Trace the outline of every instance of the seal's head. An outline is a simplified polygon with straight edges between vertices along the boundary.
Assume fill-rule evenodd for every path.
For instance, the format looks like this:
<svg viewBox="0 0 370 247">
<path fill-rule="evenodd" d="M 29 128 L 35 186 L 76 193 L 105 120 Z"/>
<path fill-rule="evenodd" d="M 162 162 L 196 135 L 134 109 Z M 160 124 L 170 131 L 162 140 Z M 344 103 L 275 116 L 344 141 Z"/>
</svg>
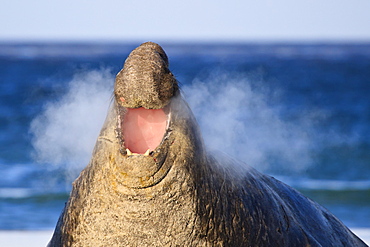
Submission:
<svg viewBox="0 0 370 247">
<path fill-rule="evenodd" d="M 113 114 L 114 118 L 108 117 L 106 123 L 107 128 L 103 127 L 99 140 L 107 140 L 107 136 L 110 141 L 119 145 L 107 150 L 113 151 L 110 159 L 120 172 L 115 175 L 123 177 L 119 179 L 124 186 L 135 188 L 145 188 L 159 182 L 167 173 L 172 165 L 174 157 L 169 155 L 171 148 L 176 148 L 182 138 L 177 137 L 178 141 L 174 144 L 174 140 L 180 131 L 173 131 L 178 128 L 179 121 L 173 121 L 174 117 L 178 112 L 174 98 L 181 98 L 179 90 L 177 81 L 170 71 L 167 56 L 160 45 L 148 41 L 132 51 L 126 60 L 123 68 L 117 75 L 114 88 L 114 97 L 115 101 Z M 113 135 L 111 125 L 113 118 L 116 122 Z M 95 150 L 106 150 L 100 147 Z"/>
<path fill-rule="evenodd" d="M 173 96 L 177 94 L 178 90 L 178 85 L 176 80 L 168 68 L 169 65 L 167 56 L 163 49 L 159 45 L 152 42 L 146 42 L 141 45 L 132 51 L 126 60 L 123 69 L 117 74 L 114 92 L 116 101 L 122 106 L 128 108 L 138 108 L 142 107 L 146 109 L 160 109 L 165 107 Z"/>
<path fill-rule="evenodd" d="M 117 74 L 114 91 L 115 99 L 119 109 L 120 121 L 120 133 L 122 144 L 126 153 L 131 154 L 148 154 L 156 148 L 161 142 L 168 128 L 170 111 L 169 103 L 172 97 L 178 94 L 178 85 L 177 81 L 168 68 L 169 65 L 167 56 L 163 49 L 159 45 L 152 42 L 146 42 L 141 45 L 132 51 L 126 60 L 123 69 Z"/>
</svg>

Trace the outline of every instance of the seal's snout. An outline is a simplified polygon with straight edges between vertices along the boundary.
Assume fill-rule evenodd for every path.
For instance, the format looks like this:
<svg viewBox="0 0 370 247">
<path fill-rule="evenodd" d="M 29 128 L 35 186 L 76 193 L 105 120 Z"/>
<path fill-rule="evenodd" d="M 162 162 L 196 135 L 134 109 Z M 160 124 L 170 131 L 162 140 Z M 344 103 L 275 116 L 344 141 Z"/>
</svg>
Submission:
<svg viewBox="0 0 370 247">
<path fill-rule="evenodd" d="M 178 93 L 178 86 L 177 81 L 169 69 L 168 57 L 162 48 L 157 44 L 152 42 L 148 42 L 141 45 L 131 52 L 126 60 L 123 68 L 118 74 L 116 78 L 114 93 L 116 102 L 120 107 L 120 126 L 122 142 L 128 156 L 139 154 L 149 155 L 149 153 L 159 146 L 165 135 L 169 124 L 169 107 L 166 107 L 169 103 L 172 97 Z"/>
<path fill-rule="evenodd" d="M 126 60 L 123 69 L 117 74 L 114 92 L 116 100 L 121 106 L 128 108 L 136 108 L 143 107 L 147 109 L 160 109 L 165 107 L 173 96 L 177 94 L 178 90 L 178 84 L 175 78 L 170 71 L 168 66 L 169 66 L 168 58 L 161 46 L 152 42 L 147 42 L 132 51 Z"/>
</svg>

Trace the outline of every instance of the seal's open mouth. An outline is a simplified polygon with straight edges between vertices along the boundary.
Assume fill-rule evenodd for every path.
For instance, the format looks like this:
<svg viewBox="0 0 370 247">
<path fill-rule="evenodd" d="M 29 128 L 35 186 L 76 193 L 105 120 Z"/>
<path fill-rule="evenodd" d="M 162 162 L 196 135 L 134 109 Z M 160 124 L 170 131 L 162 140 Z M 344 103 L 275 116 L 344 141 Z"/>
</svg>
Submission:
<svg viewBox="0 0 370 247">
<path fill-rule="evenodd" d="M 147 155 L 152 151 L 158 146 L 159 146 L 166 132 L 168 126 L 169 118 L 164 109 L 146 109 L 141 107 L 139 108 L 126 108 L 121 124 L 122 128 L 121 130 L 124 141 L 124 145 L 126 149 L 128 155 L 142 154 Z"/>
</svg>

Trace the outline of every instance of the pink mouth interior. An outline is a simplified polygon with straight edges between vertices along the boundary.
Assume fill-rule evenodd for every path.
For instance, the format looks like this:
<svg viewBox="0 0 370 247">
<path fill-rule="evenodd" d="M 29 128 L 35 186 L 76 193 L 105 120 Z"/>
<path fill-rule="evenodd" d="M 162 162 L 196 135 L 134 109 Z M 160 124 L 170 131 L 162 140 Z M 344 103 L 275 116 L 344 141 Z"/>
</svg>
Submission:
<svg viewBox="0 0 370 247">
<path fill-rule="evenodd" d="M 122 129 L 125 143 L 125 147 L 129 149 L 132 153 L 144 154 L 148 149 L 153 150 L 160 144 L 162 140 L 166 130 L 167 122 L 167 116 L 163 110 L 164 109 L 153 109 L 137 108 L 135 109 L 131 108 L 127 108 L 127 111 L 125 115 Z"/>
</svg>

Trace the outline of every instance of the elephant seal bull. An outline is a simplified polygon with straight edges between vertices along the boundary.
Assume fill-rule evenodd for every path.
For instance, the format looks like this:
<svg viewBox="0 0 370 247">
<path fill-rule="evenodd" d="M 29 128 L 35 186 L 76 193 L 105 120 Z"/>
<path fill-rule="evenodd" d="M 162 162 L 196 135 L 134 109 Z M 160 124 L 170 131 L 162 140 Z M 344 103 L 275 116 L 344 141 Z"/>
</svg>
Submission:
<svg viewBox="0 0 370 247">
<path fill-rule="evenodd" d="M 90 162 L 73 184 L 73 188 L 68 201 L 59 219 L 49 246 L 264 246 L 367 246 L 327 210 L 290 187 L 271 177 L 264 175 L 249 167 L 241 169 L 234 160 L 210 155 L 206 151 L 197 123 L 188 106 L 181 97 L 177 81 L 169 70 L 168 58 L 162 48 L 155 43 L 147 42 L 133 50 L 125 62 L 124 67 L 117 75 L 114 91 L 114 100 L 98 139 Z"/>
</svg>

